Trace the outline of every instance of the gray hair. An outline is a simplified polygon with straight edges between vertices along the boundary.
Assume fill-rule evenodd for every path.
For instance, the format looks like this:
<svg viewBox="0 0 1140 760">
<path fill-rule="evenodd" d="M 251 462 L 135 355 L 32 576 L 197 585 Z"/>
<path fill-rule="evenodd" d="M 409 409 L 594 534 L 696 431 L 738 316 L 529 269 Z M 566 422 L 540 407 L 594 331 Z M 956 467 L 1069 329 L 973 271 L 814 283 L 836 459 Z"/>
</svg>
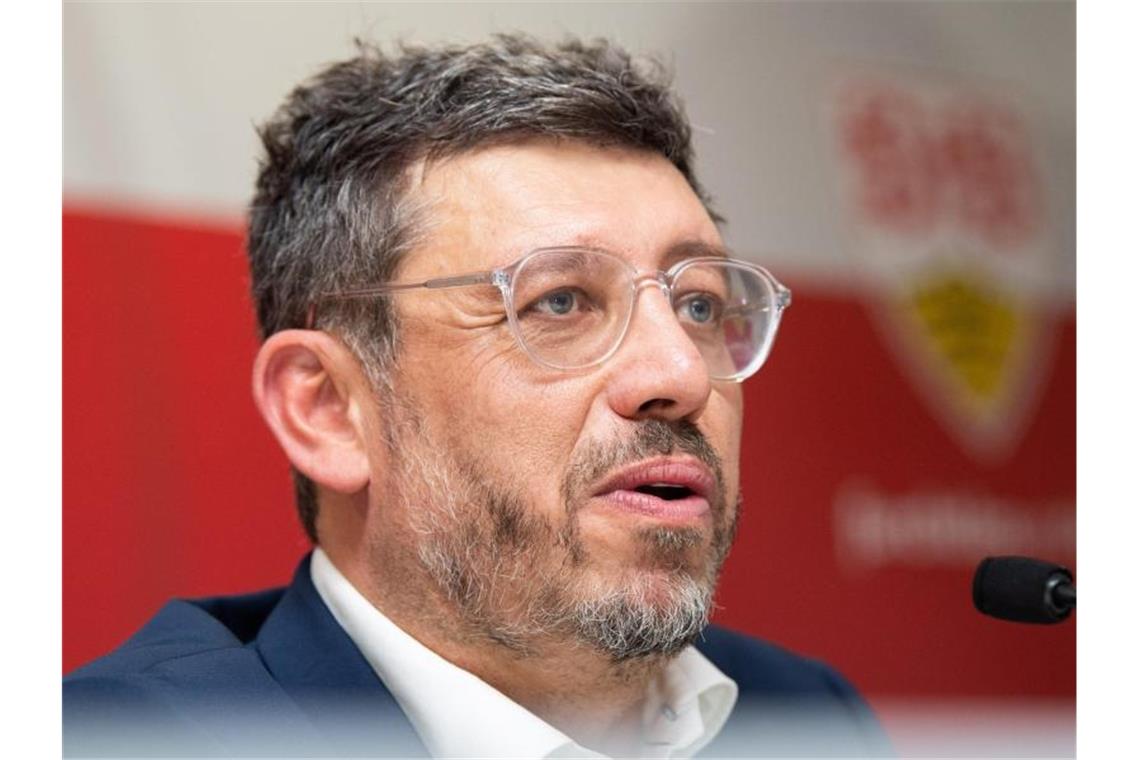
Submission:
<svg viewBox="0 0 1140 760">
<path fill-rule="evenodd" d="M 486 44 L 432 48 L 402 45 L 396 55 L 385 55 L 378 47 L 357 41 L 358 56 L 330 66 L 294 90 L 259 131 L 264 149 L 250 211 L 248 242 L 253 297 L 263 339 L 281 330 L 305 327 L 307 312 L 324 294 L 390 280 L 422 230 L 422 211 L 408 201 L 409 171 L 417 164 L 485 146 L 541 136 L 651 151 L 666 157 L 683 175 L 708 208 L 710 200 L 693 175 L 690 125 L 660 63 L 634 60 L 624 50 L 604 40 L 546 45 L 521 35 L 499 35 Z M 326 302 L 314 326 L 337 334 L 358 357 L 374 385 L 381 387 L 398 348 L 397 324 L 389 303 L 379 299 Z M 307 535 L 317 543 L 315 484 L 294 470 L 298 512 Z"/>
</svg>

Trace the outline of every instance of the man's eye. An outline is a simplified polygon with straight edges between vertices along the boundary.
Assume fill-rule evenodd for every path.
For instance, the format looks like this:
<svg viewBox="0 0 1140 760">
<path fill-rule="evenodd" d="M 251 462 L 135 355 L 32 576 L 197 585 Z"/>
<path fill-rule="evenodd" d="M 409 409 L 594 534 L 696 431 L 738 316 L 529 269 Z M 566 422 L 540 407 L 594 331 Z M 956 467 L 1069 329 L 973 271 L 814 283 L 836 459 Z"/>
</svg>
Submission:
<svg viewBox="0 0 1140 760">
<path fill-rule="evenodd" d="M 684 321 L 699 324 L 706 324 L 718 322 L 723 311 L 723 307 L 719 299 L 709 294 L 693 294 L 682 299 L 677 308 L 678 316 Z"/>
<path fill-rule="evenodd" d="M 583 310 L 587 305 L 583 294 L 579 291 L 571 289 L 563 289 L 550 292 L 533 302 L 528 310 L 532 310 L 544 314 L 563 316 L 578 310 Z"/>
</svg>

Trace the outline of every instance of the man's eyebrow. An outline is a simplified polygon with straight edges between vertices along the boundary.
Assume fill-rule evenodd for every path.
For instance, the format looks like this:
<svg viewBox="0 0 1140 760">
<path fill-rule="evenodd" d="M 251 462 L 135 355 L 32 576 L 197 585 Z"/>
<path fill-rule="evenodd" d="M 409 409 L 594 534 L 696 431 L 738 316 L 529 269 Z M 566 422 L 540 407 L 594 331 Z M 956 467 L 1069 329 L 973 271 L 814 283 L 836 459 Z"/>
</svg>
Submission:
<svg viewBox="0 0 1140 760">
<path fill-rule="evenodd" d="M 670 245 L 666 248 L 661 260 L 661 265 L 665 268 L 681 260 L 700 257 L 732 258 L 732 252 L 723 246 L 698 239 L 685 239 Z M 574 235 L 564 244 L 549 247 L 583 248 L 614 252 L 615 250 L 604 238 L 588 233 Z"/>
<path fill-rule="evenodd" d="M 663 263 L 667 265 L 686 259 L 701 257 L 713 257 L 728 258 L 732 255 L 725 247 L 700 240 L 685 240 L 669 246 L 664 256 Z"/>
</svg>

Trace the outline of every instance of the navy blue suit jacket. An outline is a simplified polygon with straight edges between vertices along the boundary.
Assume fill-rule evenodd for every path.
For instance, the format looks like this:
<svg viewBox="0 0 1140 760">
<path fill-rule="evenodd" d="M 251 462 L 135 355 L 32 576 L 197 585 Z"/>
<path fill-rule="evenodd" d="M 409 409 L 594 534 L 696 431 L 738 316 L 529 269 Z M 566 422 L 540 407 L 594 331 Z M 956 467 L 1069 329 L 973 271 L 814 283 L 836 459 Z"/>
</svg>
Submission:
<svg viewBox="0 0 1140 760">
<path fill-rule="evenodd" d="M 321 600 L 311 581 L 308 557 L 301 564 L 290 587 L 245 596 L 171 602 L 120 648 L 65 677 L 63 686 L 64 750 L 68 756 L 423 756 L 428 753 L 394 699 Z M 826 665 L 791 654 L 775 646 L 711 626 L 696 647 L 740 686 L 740 700 L 723 732 L 702 754 L 709 757 L 775 755 L 881 755 L 889 752 L 885 738 L 865 703 L 845 680 Z"/>
</svg>

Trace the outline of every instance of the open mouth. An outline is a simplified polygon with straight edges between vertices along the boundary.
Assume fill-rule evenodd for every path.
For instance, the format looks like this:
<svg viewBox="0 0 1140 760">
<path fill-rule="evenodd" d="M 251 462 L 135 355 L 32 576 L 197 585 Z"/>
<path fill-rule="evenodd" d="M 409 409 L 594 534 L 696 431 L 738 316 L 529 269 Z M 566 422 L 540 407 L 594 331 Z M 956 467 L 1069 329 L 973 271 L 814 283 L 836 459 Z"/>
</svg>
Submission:
<svg viewBox="0 0 1140 760">
<path fill-rule="evenodd" d="M 647 484 L 636 487 L 633 491 L 653 496 L 668 501 L 673 501 L 683 499 L 693 495 L 695 493 L 687 486 L 664 483 L 656 483 L 652 484 Z"/>
<path fill-rule="evenodd" d="M 710 499 L 715 489 L 715 481 L 709 469 L 697 460 L 687 457 L 665 457 L 637 463 L 615 473 L 603 481 L 594 495 L 611 508 L 624 513 L 634 513 L 664 520 L 689 520 L 703 518 L 710 511 Z"/>
</svg>

